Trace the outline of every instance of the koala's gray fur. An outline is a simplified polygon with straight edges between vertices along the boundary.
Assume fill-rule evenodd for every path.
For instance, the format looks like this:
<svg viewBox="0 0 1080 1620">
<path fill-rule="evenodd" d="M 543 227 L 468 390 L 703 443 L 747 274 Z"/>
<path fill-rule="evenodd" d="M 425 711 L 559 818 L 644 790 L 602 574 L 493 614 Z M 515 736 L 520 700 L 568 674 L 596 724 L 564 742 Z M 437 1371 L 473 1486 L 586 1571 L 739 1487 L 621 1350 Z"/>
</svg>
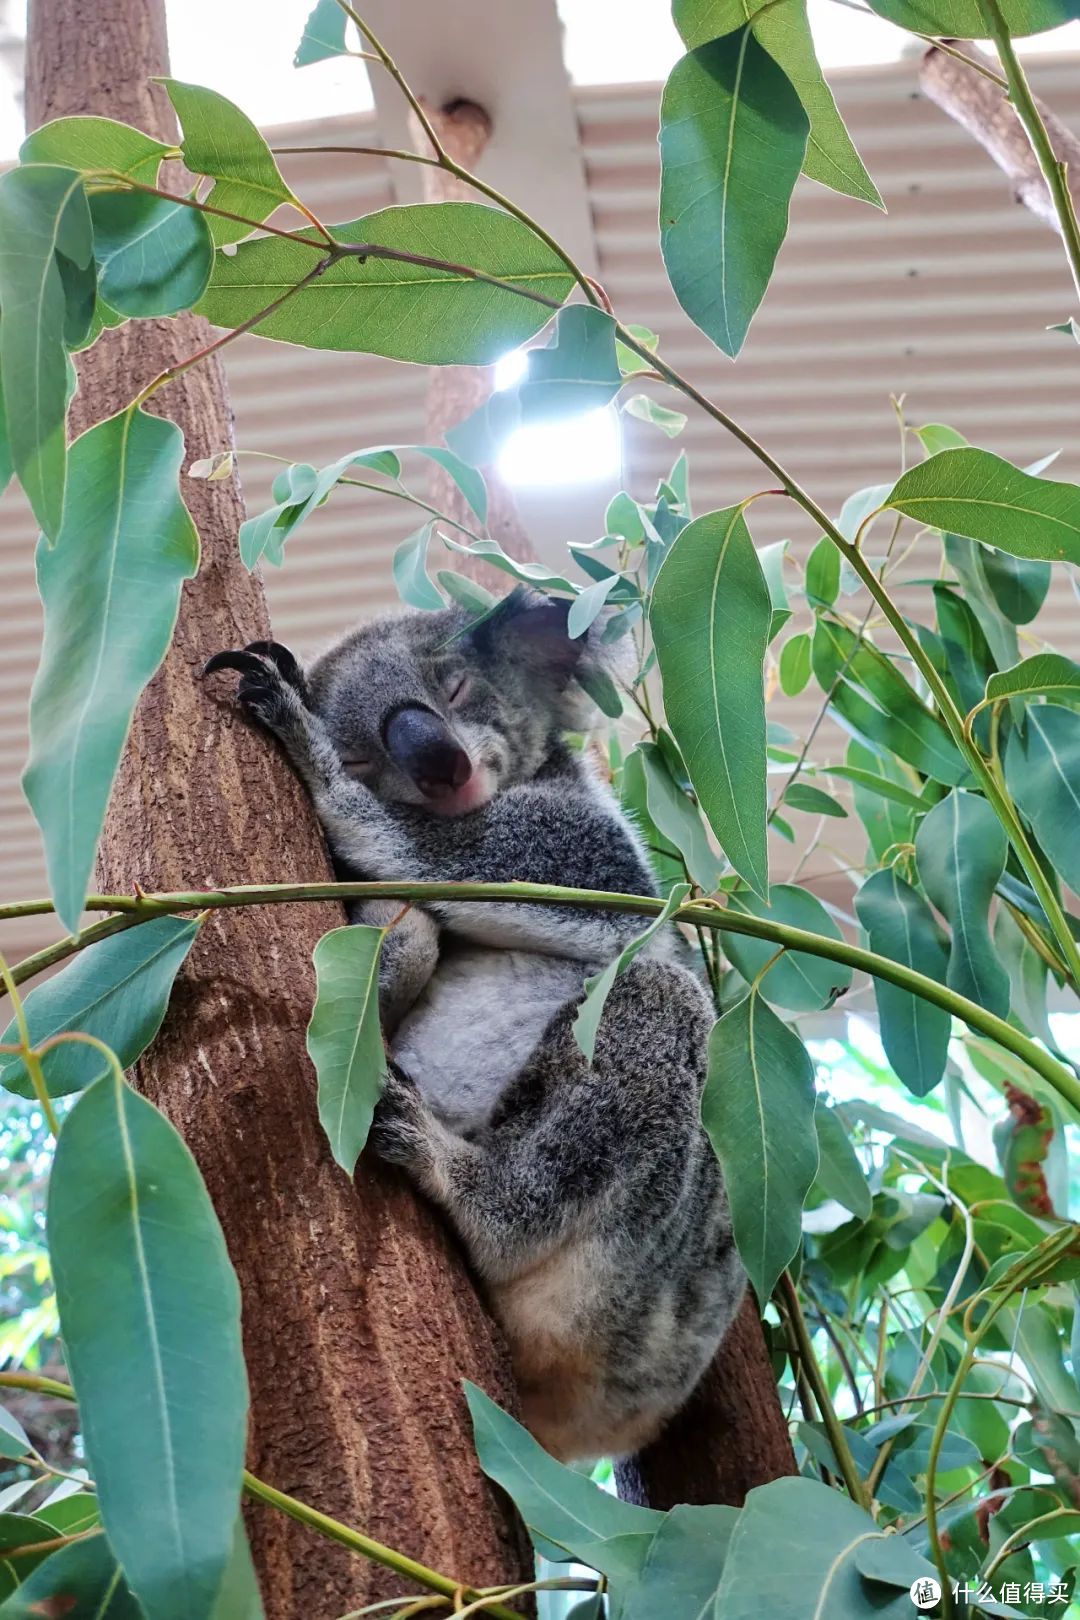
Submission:
<svg viewBox="0 0 1080 1620">
<path fill-rule="evenodd" d="M 385 939 L 380 1006 L 394 1061 L 371 1134 L 375 1151 L 401 1165 L 448 1216 L 463 1240 L 511 1345 L 526 1424 L 551 1453 L 568 1460 L 637 1450 L 687 1398 L 734 1316 L 745 1288 L 719 1170 L 698 1118 L 711 1003 L 684 960 L 677 930 L 658 935 L 613 986 L 602 1018 L 591 1068 L 575 1043 L 570 1026 L 585 981 L 642 929 L 643 918 L 581 908 L 446 902 L 409 910 Z M 302 672 L 284 648 L 264 643 L 210 663 L 244 670 L 240 701 L 279 738 L 310 791 L 342 874 L 385 880 L 530 881 L 632 893 L 656 893 L 646 855 L 631 825 L 587 761 L 562 739 L 596 717 L 574 673 L 612 663 L 598 624 L 577 642 L 566 636 L 564 605 L 520 591 L 471 631 L 462 612 L 404 614 L 363 626 Z M 468 781 L 434 804 L 390 747 L 388 725 L 402 711 L 446 740 Z M 355 907 L 353 920 L 386 924 L 402 910 L 397 901 Z"/>
</svg>

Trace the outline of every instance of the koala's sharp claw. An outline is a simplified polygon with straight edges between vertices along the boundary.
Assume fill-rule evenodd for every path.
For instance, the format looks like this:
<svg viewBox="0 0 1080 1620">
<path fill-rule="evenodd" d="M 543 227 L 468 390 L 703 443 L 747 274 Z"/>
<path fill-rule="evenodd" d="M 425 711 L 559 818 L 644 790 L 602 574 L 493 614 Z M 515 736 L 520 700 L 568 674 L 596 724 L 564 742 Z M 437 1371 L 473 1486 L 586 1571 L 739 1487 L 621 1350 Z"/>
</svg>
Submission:
<svg viewBox="0 0 1080 1620">
<path fill-rule="evenodd" d="M 271 661 L 285 680 L 298 689 L 303 690 L 303 675 L 299 664 L 291 650 L 282 644 L 272 640 L 260 641 L 249 643 L 244 652 L 257 655 Z"/>
<path fill-rule="evenodd" d="M 244 674 L 265 673 L 265 665 L 259 658 L 249 651 L 227 650 L 212 656 L 205 664 L 202 672 L 204 676 L 225 669 L 231 669 Z"/>
</svg>

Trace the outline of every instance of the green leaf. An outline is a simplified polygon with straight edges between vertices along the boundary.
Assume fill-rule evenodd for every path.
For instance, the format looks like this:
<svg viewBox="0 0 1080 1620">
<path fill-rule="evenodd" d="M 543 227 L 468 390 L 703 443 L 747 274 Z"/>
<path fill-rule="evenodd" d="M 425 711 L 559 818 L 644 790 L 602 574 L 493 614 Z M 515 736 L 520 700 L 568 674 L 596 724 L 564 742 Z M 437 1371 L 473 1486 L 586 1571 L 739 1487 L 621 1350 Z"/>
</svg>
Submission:
<svg viewBox="0 0 1080 1620">
<path fill-rule="evenodd" d="M 675 65 L 662 95 L 660 139 L 662 173 L 660 200 L 661 246 L 669 280 L 682 307 L 707 336 L 731 357 L 737 355 L 766 288 L 787 228 L 790 197 L 805 157 L 809 121 L 791 81 L 745 27 L 740 32 L 696 48 Z"/>
<path fill-rule="evenodd" d="M 840 1493 L 814 1480 L 787 1476 L 750 1491 L 733 1534 L 717 1597 L 716 1615 L 724 1620 L 759 1620 L 766 1614 L 783 1614 L 786 1620 L 862 1620 L 871 1613 L 881 1620 L 910 1620 L 913 1611 L 907 1589 L 890 1600 L 864 1583 L 880 1579 L 872 1555 L 884 1546 L 895 1565 L 907 1564 L 907 1586 L 922 1575 L 937 1575 L 932 1565 L 920 1557 L 901 1537 L 879 1530 L 868 1514 Z"/>
<path fill-rule="evenodd" d="M 1080 697 L 1080 665 L 1064 656 L 1056 653 L 1040 653 L 1026 659 L 1013 667 L 991 676 L 986 682 L 985 697 L 992 700 L 1014 697 L 1040 695 L 1057 696 L 1075 700 Z"/>
<path fill-rule="evenodd" d="M 307 1033 L 307 1049 L 318 1075 L 318 1112 L 336 1162 L 351 1176 L 368 1134 L 374 1109 L 387 1072 L 379 1019 L 378 995 L 380 950 L 387 930 L 360 925 L 339 927 L 320 938 L 313 955 L 318 991 Z"/>
<path fill-rule="evenodd" d="M 486 539 L 470 544 L 464 544 L 447 535 L 439 536 L 449 549 L 460 554 L 483 559 L 492 566 L 542 591 L 576 594 L 579 587 L 564 576 L 548 569 L 544 564 L 519 561 L 503 551 L 496 541 Z"/>
<path fill-rule="evenodd" d="M 54 550 L 39 542 L 36 573 L 45 616 L 44 645 L 30 703 L 30 756 L 22 787 L 42 832 L 53 895 L 61 920 L 70 931 L 77 928 L 101 826 L 136 701 L 166 654 L 176 617 L 181 583 L 194 575 L 198 564 L 198 536 L 176 488 L 184 449 L 182 433 L 172 422 L 131 410 L 92 427 L 71 446 L 69 506 Z"/>
<path fill-rule="evenodd" d="M 658 830 L 682 855 L 688 875 L 706 895 L 715 893 L 725 869 L 724 863 L 711 846 L 699 809 L 674 780 L 661 750 L 654 743 L 642 742 L 631 755 L 640 759 L 642 769 L 648 815 Z"/>
<path fill-rule="evenodd" d="M 484 617 L 498 605 L 499 599 L 484 587 L 466 576 L 451 570 L 437 571 L 436 581 L 453 601 L 480 617 Z"/>
<path fill-rule="evenodd" d="M 62 1126 L 50 1182 L 47 1225 L 65 1355 L 75 1389 L 87 1454 L 108 1539 L 141 1606 L 157 1620 L 192 1620 L 210 1614 L 231 1556 L 244 1456 L 247 1392 L 240 1332 L 240 1296 L 219 1223 L 193 1158 L 171 1123 L 112 1073 L 85 1091 Z"/>
<path fill-rule="evenodd" d="M 829 537 L 821 537 L 812 550 L 806 563 L 805 584 L 807 598 L 811 605 L 821 607 L 831 607 L 839 594 L 841 555 Z"/>
<path fill-rule="evenodd" d="M 985 13 L 978 0 L 867 0 L 872 9 L 881 16 L 905 28 L 923 33 L 964 38 L 985 36 L 987 31 Z M 1012 36 L 1022 36 L 1051 29 L 1076 18 L 1075 0 L 998 0 L 999 10 Z"/>
<path fill-rule="evenodd" d="M 56 1616 L 68 1620 L 143 1620 L 143 1614 L 105 1537 L 99 1535 L 60 1548 L 38 1565 L 0 1607 L 0 1620 L 40 1620 L 44 1617 Z M 166 1610 L 154 1610 L 155 1617 Z"/>
<path fill-rule="evenodd" d="M 1025 624 L 1036 618 L 1046 598 L 1051 582 L 1051 566 L 1049 562 L 1032 561 L 1010 555 L 1006 552 L 990 548 L 983 555 L 983 572 L 992 595 L 1002 614 L 1014 624 Z"/>
<path fill-rule="evenodd" d="M 488 512 L 488 500 L 485 480 L 478 470 L 464 461 L 450 449 L 442 446 L 412 446 L 400 445 L 391 447 L 398 450 L 410 449 L 441 466 L 458 488 L 481 523 L 486 523 Z"/>
<path fill-rule="evenodd" d="M 937 423 L 931 423 L 912 429 L 922 444 L 927 456 L 932 456 L 943 450 L 966 447 L 968 442 L 962 435 L 948 425 Z M 888 486 L 883 486 L 882 496 L 888 493 Z"/>
<path fill-rule="evenodd" d="M 525 376 L 512 387 L 496 391 L 474 412 L 446 434 L 447 442 L 468 463 L 476 467 L 494 461 L 507 438 L 519 427 L 555 417 L 563 418 L 602 408 L 613 400 L 624 383 L 618 361 L 613 317 L 589 304 L 578 304 L 558 311 L 548 344 L 528 350 Z"/>
<path fill-rule="evenodd" d="M 787 593 L 783 570 L 789 542 L 785 540 L 758 548 L 758 558 L 769 593 L 772 610 L 768 635 L 770 644 L 792 616 Z"/>
<path fill-rule="evenodd" d="M 264 1612 L 242 1517 L 238 1514 L 235 1527 L 232 1554 L 210 1620 L 264 1620 Z"/>
<path fill-rule="evenodd" d="M 30 1448 L 30 1442 L 23 1427 L 15 1417 L 5 1409 L 0 1408 L 0 1457 L 7 1459 L 15 1459 L 26 1455 Z"/>
<path fill-rule="evenodd" d="M 347 15 L 336 0 L 316 0 L 316 4 L 307 19 L 301 39 L 294 55 L 293 65 L 298 68 L 323 60 L 347 53 L 346 35 Z"/>
<path fill-rule="evenodd" d="M 819 1151 L 819 1163 L 814 1188 L 819 1193 L 838 1202 L 860 1221 L 869 1219 L 874 1205 L 865 1172 L 844 1125 L 834 1110 L 819 1095 L 814 1115 Z"/>
<path fill-rule="evenodd" d="M 852 970 L 832 960 L 786 949 L 762 980 L 761 993 L 768 1001 L 795 1012 L 809 1012 L 830 1006 L 851 983 Z M 813 893 L 793 885 L 783 884 L 772 887 L 769 903 L 743 892 L 730 897 L 729 904 L 738 912 L 839 940 L 843 937 L 831 915 Z M 733 933 L 725 934 L 725 951 L 747 982 L 752 982 L 779 949 L 772 940 Z"/>
<path fill-rule="evenodd" d="M 650 1545 L 639 1579 L 629 1594 L 621 1617 L 625 1620 L 700 1620 L 710 1615 L 731 1536 L 739 1512 L 731 1506 L 679 1504 L 671 1509 L 665 1516 Z"/>
<path fill-rule="evenodd" d="M 447 605 L 427 573 L 427 552 L 434 525 L 433 521 L 425 524 L 396 548 L 392 564 L 394 580 L 400 597 L 408 605 L 421 610 L 440 611 Z"/>
<path fill-rule="evenodd" d="M 807 176 L 835 190 L 883 208 L 882 201 L 858 154 L 839 113 L 818 62 L 804 0 L 792 0 L 782 5 L 769 0 L 675 0 L 672 18 L 689 50 L 741 28 L 749 19 L 755 37 L 789 78 L 811 123 L 803 171 Z"/>
<path fill-rule="evenodd" d="M 782 691 L 788 696 L 795 697 L 804 690 L 809 681 L 811 673 L 811 641 L 808 633 L 800 632 L 788 639 L 781 650 L 779 661 L 779 678 Z"/>
<path fill-rule="evenodd" d="M 813 1063 L 798 1036 L 780 1020 L 753 990 L 717 1022 L 709 1036 L 707 1077 L 701 1104 L 702 1122 L 723 1171 L 736 1246 L 761 1305 L 767 1303 L 776 1280 L 799 1248 L 803 1202 L 819 1170 L 818 1140 L 814 1125 L 815 1093 Z"/>
<path fill-rule="evenodd" d="M 944 537 L 945 559 L 955 571 L 969 606 L 979 622 L 998 667 L 1005 668 L 1016 663 L 1020 656 L 1015 626 L 1000 612 L 986 578 L 984 564 L 988 549 L 975 541 L 947 533 Z"/>
<path fill-rule="evenodd" d="M 156 140 L 130 125 L 97 116 L 73 116 L 53 120 L 34 131 L 23 141 L 18 160 L 23 164 L 56 164 L 85 173 L 111 171 L 146 184 L 155 184 L 161 160 L 176 153 L 177 148 Z"/>
<path fill-rule="evenodd" d="M 20 1551 L 17 1557 L 8 1556 L 18 1550 L 56 1539 L 56 1531 L 48 1520 L 38 1515 L 30 1515 L 4 1511 L 0 1513 L 0 1606 L 0 1618 L 8 1611 L 6 1600 L 19 1585 L 49 1555 Z M 41 1481 L 37 1479 L 31 1482 L 31 1488 Z"/>
<path fill-rule="evenodd" d="M 639 1538 L 642 1562 L 665 1516 L 659 1512 L 619 1500 L 578 1471 L 555 1461 L 521 1425 L 508 1415 L 467 1379 L 463 1385 L 472 1420 L 477 1456 L 484 1473 L 509 1495 L 522 1517 L 538 1553 L 559 1563 L 575 1558 L 592 1563 L 585 1551 L 594 1554 L 604 1543 Z"/>
<path fill-rule="evenodd" d="M 819 772 L 849 781 L 892 802 L 921 812 L 929 808 L 929 804 L 913 791 L 885 777 L 876 775 L 867 769 L 848 765 L 830 765 L 818 767 Z"/>
<path fill-rule="evenodd" d="M 837 818 L 845 818 L 849 812 L 834 797 L 820 789 L 804 782 L 796 782 L 785 791 L 783 802 L 788 809 Z"/>
<path fill-rule="evenodd" d="M 948 920 L 952 933 L 946 984 L 1001 1017 L 1008 1017 L 1010 998 L 1009 979 L 994 950 L 988 927 L 989 908 L 999 878 L 1004 870 L 1008 847 L 1006 835 L 988 802 L 972 794 L 954 791 L 926 815 L 916 835 L 916 858 L 920 880 L 931 901 Z"/>
<path fill-rule="evenodd" d="M 619 368 L 624 377 L 631 377 L 645 370 L 651 369 L 652 363 L 650 359 L 642 357 L 629 348 L 621 341 L 617 340 L 616 349 Z M 650 329 L 638 324 L 627 323 L 625 329 L 629 334 L 655 355 L 659 350 L 660 340 L 659 335 Z"/>
<path fill-rule="evenodd" d="M 94 227 L 94 251 L 99 267 L 101 296 L 112 310 L 127 316 L 144 317 L 173 314 L 196 303 L 209 281 L 213 260 L 213 243 L 204 215 L 179 203 L 135 191 L 96 194 L 89 203 Z"/>
<path fill-rule="evenodd" d="M 212 90 L 166 77 L 161 82 L 172 102 L 183 131 L 182 149 L 186 166 L 193 173 L 209 177 L 215 182 L 204 200 L 208 206 L 244 217 L 255 224 L 243 224 L 215 215 L 206 215 L 213 241 L 219 246 L 242 240 L 281 204 L 296 200 L 282 177 L 267 142 L 249 118 L 225 97 Z"/>
<path fill-rule="evenodd" d="M 577 639 L 586 633 L 604 607 L 614 587 L 620 584 L 620 575 L 613 573 L 581 589 L 571 604 L 567 618 L 567 634 L 570 639 Z"/>
<path fill-rule="evenodd" d="M 534 335 L 550 317 L 551 309 L 518 292 L 451 271 L 377 257 L 345 256 L 253 328 L 257 335 L 319 349 L 367 352 L 423 364 L 488 364 Z M 334 228 L 335 239 L 345 243 L 368 243 L 471 267 L 523 291 L 562 301 L 574 284 L 561 259 L 520 222 L 503 211 L 470 202 L 449 202 L 390 208 Z M 318 263 L 318 254 L 301 242 L 269 237 L 239 245 L 234 255 L 216 254 L 211 283 L 197 309 L 216 325 L 236 328 L 295 285 Z"/>
<path fill-rule="evenodd" d="M 7 421 L 7 415 L 2 386 L 2 379 L 0 379 L 0 496 L 6 490 L 14 471 Z"/>
<path fill-rule="evenodd" d="M 625 412 L 634 417 L 658 428 L 670 438 L 678 437 L 685 429 L 688 418 L 685 414 L 662 406 L 648 395 L 640 394 L 629 398 L 623 406 Z"/>
<path fill-rule="evenodd" d="M 668 722 L 680 746 L 700 804 L 729 862 L 758 895 L 768 891 L 768 862 L 766 842 L 766 729 L 762 670 L 772 614 L 770 595 L 740 506 L 694 519 L 677 537 L 660 567 L 652 594 L 649 617 L 662 676 Z"/>
<path fill-rule="evenodd" d="M 342 477 L 355 468 L 368 468 L 395 480 L 400 474 L 400 461 L 390 447 L 376 447 L 372 449 L 351 452 L 318 471 L 306 464 L 297 464 L 286 469 L 274 480 L 273 489 L 277 504 L 252 519 L 244 520 L 239 529 L 239 549 L 242 562 L 251 572 L 263 557 L 274 566 L 282 565 L 285 544 L 313 511 L 323 503 Z"/>
<path fill-rule="evenodd" d="M 891 867 L 873 873 L 856 893 L 855 905 L 859 920 L 867 934 L 871 951 L 922 973 L 940 983 L 946 980 L 948 956 L 932 913 L 923 897 Z M 948 1012 L 882 979 L 873 979 L 883 1047 L 892 1069 L 915 1096 L 925 1096 L 936 1087 L 945 1072 L 952 1021 Z"/>
<path fill-rule="evenodd" d="M 922 523 L 990 544 L 1017 557 L 1080 563 L 1080 487 L 1034 477 L 986 450 L 969 447 L 945 450 L 905 472 L 896 483 L 884 504 Z"/>
<path fill-rule="evenodd" d="M 1041 705 L 1028 708 L 1022 732 L 1011 736 L 1006 753 L 1006 779 L 1009 792 L 1029 822 L 1040 845 L 1070 888 L 1080 891 L 1080 712 L 1055 705 Z"/>
<path fill-rule="evenodd" d="M 80 281 L 93 272 L 92 226 L 81 175 L 73 170 L 48 164 L 11 169 L 0 177 L 0 305 L 5 313 L 0 325 L 0 369 L 8 402 L 8 430 L 12 463 L 37 520 L 50 542 L 58 536 L 64 504 L 66 467 L 65 423 L 68 398 L 68 362 L 64 341 L 77 341 L 69 326 L 65 275 Z"/>
<path fill-rule="evenodd" d="M 600 973 L 585 979 L 585 996 L 574 1018 L 572 1028 L 575 1040 L 589 1062 L 593 1060 L 598 1028 L 607 997 L 617 977 L 626 969 L 654 935 L 666 925 L 672 915 L 686 899 L 690 891 L 690 884 L 677 882 L 672 888 L 661 913 L 614 958 Z"/>
<path fill-rule="evenodd" d="M 166 1011 L 174 979 L 198 932 L 199 922 L 165 915 L 95 943 L 76 956 L 60 973 L 38 985 L 25 999 L 25 1015 L 32 1044 L 38 1046 L 61 1031 L 76 1031 L 93 1035 L 109 1044 L 123 1067 L 128 1069 L 155 1038 Z M 49 1094 L 56 1098 L 87 1087 L 111 1069 L 105 1056 L 85 1042 L 64 1042 L 45 1053 L 41 1063 Z M 24 1098 L 34 1096 L 33 1084 L 18 1055 L 0 1055 L 0 1084 Z M 13 1043 L 18 1037 L 14 1019 L 0 1036 L 0 1045 Z"/>
</svg>

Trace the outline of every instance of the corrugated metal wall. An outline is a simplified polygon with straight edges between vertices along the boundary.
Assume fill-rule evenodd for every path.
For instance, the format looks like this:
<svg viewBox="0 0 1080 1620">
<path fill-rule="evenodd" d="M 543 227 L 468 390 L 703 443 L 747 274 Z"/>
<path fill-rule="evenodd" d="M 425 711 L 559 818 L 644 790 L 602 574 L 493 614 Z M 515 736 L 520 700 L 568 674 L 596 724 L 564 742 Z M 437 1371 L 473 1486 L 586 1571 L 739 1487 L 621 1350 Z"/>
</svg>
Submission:
<svg viewBox="0 0 1080 1620">
<path fill-rule="evenodd" d="M 834 513 L 849 492 L 895 474 L 898 438 L 889 393 L 906 393 L 910 421 L 946 420 L 977 442 L 1022 462 L 1063 446 L 1059 476 L 1080 480 L 1076 347 L 1044 328 L 1070 312 L 1068 276 L 1057 240 L 1010 199 L 1003 179 L 970 139 L 913 91 L 915 69 L 910 63 L 835 75 L 836 94 L 889 209 L 888 217 L 804 181 L 797 188 L 790 235 L 766 301 L 736 365 L 714 350 L 679 311 L 663 277 L 656 240 L 656 87 L 576 91 L 602 279 L 623 318 L 661 330 L 665 355 L 760 438 Z M 361 356 L 326 355 L 245 338 L 226 352 L 240 446 L 296 460 L 326 461 L 359 445 L 423 437 L 424 370 Z M 267 579 L 277 633 L 300 650 L 311 651 L 357 619 L 394 601 L 389 565 L 392 548 L 413 527 L 409 507 L 359 491 L 342 491 L 297 537 L 285 569 Z M 25 712 L 41 632 L 32 571 L 34 529 L 20 496 L 10 492 L 0 504 L 0 557 L 5 633 L 0 643 L 0 891 L 5 900 L 45 892 L 37 835 L 17 785 L 26 750 Z M 319 157 L 286 160 L 302 195 L 329 221 L 353 218 L 392 202 L 388 177 L 377 160 Z M 768 482 L 751 457 L 705 418 L 694 416 L 686 432 L 697 511 L 733 502 Z M 670 442 L 643 425 L 628 424 L 627 478 L 635 493 L 649 495 L 674 456 Z M 1080 88 L 1074 60 L 1033 66 L 1035 86 L 1066 121 L 1080 128 Z M 789 502 L 776 500 L 755 505 L 751 525 L 762 542 L 789 536 L 800 552 L 816 538 Z M 1080 653 L 1075 599 L 1062 579 L 1039 626 L 1064 651 Z M 371 124 L 355 118 L 288 130 L 288 144 L 372 143 Z M 251 511 L 265 503 L 273 466 L 248 457 L 241 463 Z M 52 933 L 39 923 L 6 930 L 5 949 L 29 948 Z M 779 706 L 776 715 L 798 732 L 815 707 L 809 696 Z"/>
</svg>

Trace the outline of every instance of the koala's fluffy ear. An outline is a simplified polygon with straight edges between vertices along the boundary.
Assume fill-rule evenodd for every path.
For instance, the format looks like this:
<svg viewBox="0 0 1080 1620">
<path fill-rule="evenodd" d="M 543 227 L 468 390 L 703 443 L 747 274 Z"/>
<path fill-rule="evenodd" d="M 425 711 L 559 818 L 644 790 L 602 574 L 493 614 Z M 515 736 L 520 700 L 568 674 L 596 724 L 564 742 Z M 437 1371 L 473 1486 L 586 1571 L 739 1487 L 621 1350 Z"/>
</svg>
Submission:
<svg viewBox="0 0 1080 1620">
<path fill-rule="evenodd" d="M 476 628 L 472 635 L 473 645 L 481 656 L 507 657 L 525 665 L 537 673 L 564 680 L 572 676 L 582 656 L 583 646 L 581 639 L 572 640 L 567 633 L 568 601 L 546 597 L 523 586 L 518 586 Z"/>
</svg>

